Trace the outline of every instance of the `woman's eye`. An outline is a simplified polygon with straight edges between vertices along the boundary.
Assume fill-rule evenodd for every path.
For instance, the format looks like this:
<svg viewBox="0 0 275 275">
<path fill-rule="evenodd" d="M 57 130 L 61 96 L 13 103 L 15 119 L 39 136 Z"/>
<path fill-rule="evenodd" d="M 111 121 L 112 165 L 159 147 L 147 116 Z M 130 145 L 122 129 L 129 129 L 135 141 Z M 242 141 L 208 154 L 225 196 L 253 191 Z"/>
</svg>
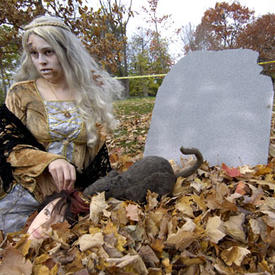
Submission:
<svg viewBox="0 0 275 275">
<path fill-rule="evenodd" d="M 35 51 L 30 51 L 30 55 L 33 56 L 37 56 L 37 52 Z"/>
<path fill-rule="evenodd" d="M 46 216 L 50 216 L 51 213 L 50 212 L 47 208 L 46 210 L 45 208 L 44 213 Z"/>
<path fill-rule="evenodd" d="M 52 50 L 47 50 L 46 52 L 45 50 L 45 55 L 49 56 L 50 55 L 54 54 L 54 51 Z"/>
</svg>

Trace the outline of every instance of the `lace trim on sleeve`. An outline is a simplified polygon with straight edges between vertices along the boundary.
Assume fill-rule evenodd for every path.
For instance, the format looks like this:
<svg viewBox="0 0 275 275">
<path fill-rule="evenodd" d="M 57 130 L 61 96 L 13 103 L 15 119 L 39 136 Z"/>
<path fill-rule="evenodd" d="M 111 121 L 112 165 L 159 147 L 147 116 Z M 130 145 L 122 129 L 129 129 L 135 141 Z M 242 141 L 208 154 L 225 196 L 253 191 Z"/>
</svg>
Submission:
<svg viewBox="0 0 275 275">
<path fill-rule="evenodd" d="M 9 191 L 13 180 L 12 169 L 11 165 L 6 160 L 10 153 L 16 145 L 21 144 L 26 144 L 26 148 L 30 148 L 37 149 L 45 151 L 45 149 L 35 138 L 32 134 L 20 120 L 7 108 L 4 103 L 0 108 L 0 180 L 3 188 L 5 192 Z"/>
<path fill-rule="evenodd" d="M 78 174 L 77 176 L 77 180 L 75 184 L 76 189 L 82 190 L 94 182 L 98 179 L 105 176 L 112 170 L 111 165 L 109 159 L 108 150 L 106 144 L 104 144 L 94 159 L 83 172 L 82 174 Z"/>
</svg>

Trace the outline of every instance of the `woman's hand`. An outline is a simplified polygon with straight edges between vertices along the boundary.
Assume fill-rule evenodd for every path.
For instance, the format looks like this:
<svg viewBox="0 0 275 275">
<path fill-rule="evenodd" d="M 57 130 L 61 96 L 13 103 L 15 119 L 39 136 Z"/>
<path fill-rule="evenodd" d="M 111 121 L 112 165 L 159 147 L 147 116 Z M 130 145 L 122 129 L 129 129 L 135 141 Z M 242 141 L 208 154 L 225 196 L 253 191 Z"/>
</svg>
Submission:
<svg viewBox="0 0 275 275">
<path fill-rule="evenodd" d="M 76 179 L 76 171 L 74 166 L 64 159 L 57 159 L 53 161 L 48 165 L 48 169 L 53 179 L 59 190 L 59 191 L 64 190 L 72 190 Z"/>
</svg>

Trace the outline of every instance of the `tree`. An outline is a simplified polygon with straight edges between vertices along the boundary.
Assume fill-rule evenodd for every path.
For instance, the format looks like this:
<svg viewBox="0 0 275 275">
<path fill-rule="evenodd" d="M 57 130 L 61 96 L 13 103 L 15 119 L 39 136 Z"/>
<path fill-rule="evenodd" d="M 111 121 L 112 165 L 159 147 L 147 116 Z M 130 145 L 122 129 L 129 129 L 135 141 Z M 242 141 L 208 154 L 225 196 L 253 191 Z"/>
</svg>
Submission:
<svg viewBox="0 0 275 275">
<path fill-rule="evenodd" d="M 239 35 L 238 40 L 238 45 L 239 47 L 251 49 L 259 52 L 259 62 L 270 61 L 275 61 L 275 45 L 274 41 L 275 33 L 275 14 L 267 14 L 259 18 L 254 22 L 248 25 L 244 31 Z M 275 64 L 273 63 L 263 65 L 264 71 L 262 72 L 268 75 L 275 79 Z"/>
<path fill-rule="evenodd" d="M 159 17 L 157 13 L 158 0 L 148 0 L 148 7 L 142 7 L 146 15 L 145 21 L 150 24 L 154 28 L 139 28 L 137 33 L 133 36 L 128 44 L 129 53 L 128 57 L 129 61 L 129 72 L 133 75 L 159 74 L 166 73 L 170 70 L 170 68 L 173 63 L 172 59 L 168 51 L 168 44 L 167 40 L 162 38 L 159 30 L 164 28 L 169 20 L 170 16 L 166 15 Z M 139 78 L 137 79 L 131 79 L 130 84 L 131 95 L 141 95 L 145 96 L 152 95 L 156 95 L 158 88 L 162 82 L 162 78 Z"/>
<path fill-rule="evenodd" d="M 181 39 L 183 43 L 183 49 L 184 53 L 190 52 L 192 48 L 194 50 L 196 47 L 195 33 L 196 29 L 190 22 L 188 24 L 182 27 L 182 29 L 180 29 L 178 33 L 180 34 Z"/>
<path fill-rule="evenodd" d="M 166 43 L 161 41 L 159 42 L 164 44 L 162 45 L 164 54 L 162 54 L 162 59 L 160 59 L 159 54 L 159 47 L 152 47 L 152 42 L 151 37 L 147 35 L 147 31 L 143 29 L 140 29 L 138 34 L 135 34 L 132 38 L 129 44 L 129 64 L 131 75 L 142 75 L 164 73 L 168 72 L 171 61 L 170 57 L 168 53 L 168 47 Z M 162 78 L 143 78 L 139 79 L 131 79 L 130 84 L 131 95 L 155 96 L 159 87 L 162 82 Z M 166 68 L 163 68 L 163 63 L 166 64 Z"/>
<path fill-rule="evenodd" d="M 129 68 L 132 76 L 139 75 L 137 76 L 143 75 L 150 74 L 151 70 L 149 54 L 149 42 L 148 37 L 143 29 L 140 29 L 138 34 L 135 34 L 132 38 L 128 46 L 129 56 L 128 54 L 129 64 Z M 131 79 L 130 83 L 130 87 L 131 95 L 134 96 L 140 95 L 147 96 L 151 93 L 150 84 L 152 79 L 148 78 L 144 78 L 140 79 Z"/>
<path fill-rule="evenodd" d="M 131 10 L 132 4 L 132 0 L 130 2 L 128 7 L 127 7 L 117 0 L 113 0 L 113 5 L 111 0 L 99 0 L 101 7 L 102 12 L 107 19 L 105 22 L 105 26 L 107 26 L 109 33 L 112 33 L 117 41 L 121 43 L 121 48 L 118 49 L 117 54 L 122 59 L 118 60 L 117 58 L 116 63 L 117 71 L 119 76 L 128 76 L 128 70 L 127 47 L 127 37 L 126 35 L 128 22 L 133 15 L 133 11 Z M 130 95 L 129 94 L 129 79 L 125 79 L 123 82 L 126 89 L 126 96 Z M 122 53 L 120 52 L 122 47 Z"/>
<path fill-rule="evenodd" d="M 247 25 L 254 21 L 254 11 L 249 10 L 248 8 L 240 5 L 239 2 L 233 2 L 231 5 L 225 2 L 219 2 L 221 3 L 216 3 L 215 8 L 211 8 L 206 10 L 200 24 L 197 27 L 194 33 L 194 37 L 185 45 L 186 52 L 190 51 L 199 50 L 216 50 L 238 48 L 237 37 L 243 32 Z"/>
<path fill-rule="evenodd" d="M 151 25 L 153 24 L 153 29 L 147 29 L 147 35 L 151 38 L 150 47 L 150 51 L 152 62 L 157 62 L 159 66 L 156 66 L 154 73 L 164 73 L 168 72 L 170 68 L 173 63 L 172 59 L 168 52 L 168 42 L 162 38 L 159 30 L 161 26 L 165 27 L 165 26 L 171 17 L 171 15 L 158 16 L 157 11 L 159 0 L 147 0 L 149 7 L 150 8 L 142 7 L 148 18 L 146 21 Z"/>
<path fill-rule="evenodd" d="M 21 37 L 22 26 L 28 22 L 30 18 L 44 13 L 44 9 L 41 1 L 18 0 L 18 1 L 7 0 L 5 1 L 0 1 L 0 11 L 1 9 L 0 18 L 0 62 L 1 86 L 2 98 L 4 98 L 7 91 L 8 86 L 9 86 L 12 73 L 14 70 L 19 59 L 19 54 L 21 47 Z"/>
<path fill-rule="evenodd" d="M 1 81 L 0 86 L 2 93 L 2 97 L 0 101 L 2 102 L 7 92 L 7 88 L 10 84 L 10 80 L 12 72 L 14 71 L 17 65 L 19 58 L 18 50 L 18 46 L 17 43 L 4 43 L 4 38 L 8 36 L 11 31 L 11 27 L 9 27 L 4 25 L 0 27 L 0 45 L 1 43 L 0 52 L 0 69 Z"/>
</svg>

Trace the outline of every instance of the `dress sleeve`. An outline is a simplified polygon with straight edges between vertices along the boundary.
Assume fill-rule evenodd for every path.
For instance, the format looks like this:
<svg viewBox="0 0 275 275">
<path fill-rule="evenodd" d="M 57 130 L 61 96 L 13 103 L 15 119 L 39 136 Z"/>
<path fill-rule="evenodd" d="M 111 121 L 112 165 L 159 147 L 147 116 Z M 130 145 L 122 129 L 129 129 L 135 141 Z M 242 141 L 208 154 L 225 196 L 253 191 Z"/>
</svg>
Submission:
<svg viewBox="0 0 275 275">
<path fill-rule="evenodd" d="M 11 88 L 8 92 L 5 100 L 5 104 L 10 111 L 25 125 L 26 125 L 26 113 L 23 106 L 24 102 L 18 94 L 18 87 L 14 86 L 15 87 L 11 87 Z"/>
<path fill-rule="evenodd" d="M 64 158 L 63 156 L 58 155 L 46 152 L 42 150 L 39 147 L 32 144 L 25 143 L 21 143 L 11 147 L 5 152 L 6 160 L 11 166 L 14 179 L 15 178 L 16 182 L 21 184 L 32 192 L 36 185 L 36 180 L 44 171 L 51 162 L 57 159 Z M 24 102 L 25 98 L 20 97 L 21 93 L 17 90 L 21 87 L 15 87 L 10 90 L 6 98 L 5 104 L 10 111 L 25 125 L 26 125 L 27 102 Z"/>
</svg>

